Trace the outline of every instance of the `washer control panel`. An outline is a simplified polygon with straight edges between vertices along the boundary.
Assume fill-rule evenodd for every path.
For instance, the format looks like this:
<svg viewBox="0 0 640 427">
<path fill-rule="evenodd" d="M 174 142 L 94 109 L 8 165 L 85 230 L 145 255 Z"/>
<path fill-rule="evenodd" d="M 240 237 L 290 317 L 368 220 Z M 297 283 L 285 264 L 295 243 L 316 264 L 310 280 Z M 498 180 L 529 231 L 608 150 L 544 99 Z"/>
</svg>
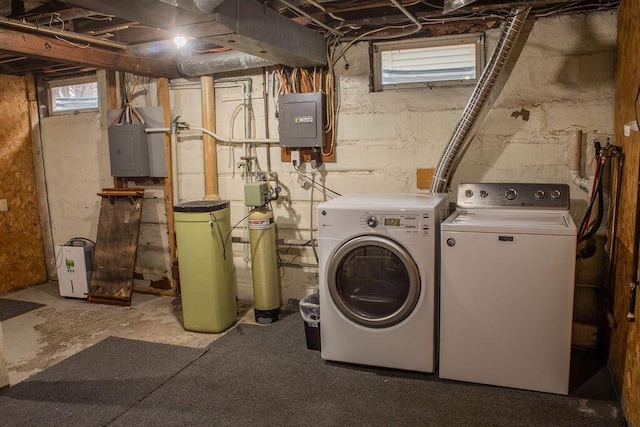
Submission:
<svg viewBox="0 0 640 427">
<path fill-rule="evenodd" d="M 570 201 L 569 186 L 565 184 L 549 184 L 543 183 L 539 184 L 529 183 L 467 183 L 458 185 L 457 208 L 507 208 L 550 209 L 568 210 Z"/>
<path fill-rule="evenodd" d="M 431 228 L 431 223 L 432 219 L 430 213 L 408 213 L 404 214 L 376 212 L 365 212 L 361 218 L 361 227 L 370 231 L 374 230 L 379 231 L 383 230 L 397 232 L 410 235 L 428 235 Z"/>
</svg>

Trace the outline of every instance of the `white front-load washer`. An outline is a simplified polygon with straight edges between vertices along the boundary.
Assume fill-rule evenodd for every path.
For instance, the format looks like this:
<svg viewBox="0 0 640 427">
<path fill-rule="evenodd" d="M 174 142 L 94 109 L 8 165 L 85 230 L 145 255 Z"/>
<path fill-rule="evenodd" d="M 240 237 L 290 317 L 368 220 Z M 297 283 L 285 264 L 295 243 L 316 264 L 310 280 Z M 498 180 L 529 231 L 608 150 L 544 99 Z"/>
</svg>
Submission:
<svg viewBox="0 0 640 427">
<path fill-rule="evenodd" d="M 446 217 L 448 206 L 448 196 L 439 194 L 355 194 L 340 197 L 320 204 L 318 208 L 318 244 L 320 288 L 321 356 L 326 360 L 433 373 L 437 365 L 437 351 L 438 253 L 440 221 Z"/>
</svg>

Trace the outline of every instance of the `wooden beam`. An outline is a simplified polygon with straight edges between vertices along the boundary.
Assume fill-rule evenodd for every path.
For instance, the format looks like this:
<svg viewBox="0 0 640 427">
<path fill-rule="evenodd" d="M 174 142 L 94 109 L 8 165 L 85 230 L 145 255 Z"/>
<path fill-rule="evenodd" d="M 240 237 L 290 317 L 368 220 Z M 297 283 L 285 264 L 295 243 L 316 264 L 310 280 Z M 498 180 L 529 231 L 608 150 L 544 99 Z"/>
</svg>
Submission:
<svg viewBox="0 0 640 427">
<path fill-rule="evenodd" d="M 118 109 L 120 106 L 118 102 L 118 88 L 116 72 L 112 71 L 106 71 L 105 74 L 106 98 L 106 107 L 110 110 Z M 113 179 L 115 188 L 126 188 L 126 183 L 125 178 L 121 177 L 115 177 L 114 175 Z M 107 121 L 106 125 L 107 127 L 111 125 L 111 123 Z"/>
<path fill-rule="evenodd" d="M 210 200 L 219 200 L 218 189 L 217 150 L 217 144 L 215 139 L 208 135 L 203 134 L 204 177 L 205 181 L 205 199 Z M 215 105 L 214 80 L 213 76 L 201 76 L 201 83 L 202 122 L 204 128 L 215 132 L 215 126 L 216 122 L 215 115 Z"/>
<path fill-rule="evenodd" d="M 90 45 L 77 43 L 37 34 L 31 34 L 4 28 L 0 28 L 0 50 L 39 59 L 62 63 L 74 63 L 94 67 L 131 73 L 142 76 L 174 78 L 181 77 L 176 64 L 172 61 L 132 54 L 127 51 L 112 51 Z"/>
<path fill-rule="evenodd" d="M 169 135 L 165 134 L 164 138 L 165 156 L 165 162 L 167 175 L 164 180 L 165 202 L 169 243 L 169 248 L 172 272 L 177 263 L 177 256 L 174 217 L 173 205 L 174 207 L 173 179 L 171 139 Z M 169 81 L 165 77 L 158 80 L 158 103 L 163 109 L 163 117 L 165 127 L 171 127 L 170 95 L 169 90 Z M 179 294 L 179 289 L 177 282 L 171 272 L 169 276 L 174 294 Z"/>
<path fill-rule="evenodd" d="M 118 91 L 116 74 L 112 71 L 108 71 L 106 74 L 107 103 L 108 109 L 116 109 L 119 107 L 118 98 Z"/>
</svg>

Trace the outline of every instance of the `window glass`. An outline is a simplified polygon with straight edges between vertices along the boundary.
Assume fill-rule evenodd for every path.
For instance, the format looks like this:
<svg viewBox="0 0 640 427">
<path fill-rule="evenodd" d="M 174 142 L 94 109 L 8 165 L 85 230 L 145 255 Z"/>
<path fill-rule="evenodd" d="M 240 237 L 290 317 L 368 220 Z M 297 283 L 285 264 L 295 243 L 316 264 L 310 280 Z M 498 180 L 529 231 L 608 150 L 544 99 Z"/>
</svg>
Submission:
<svg viewBox="0 0 640 427">
<path fill-rule="evenodd" d="M 483 62 L 483 35 L 466 35 L 413 40 L 401 42 L 386 42 L 374 44 L 374 89 L 377 91 L 410 87 L 423 87 L 451 85 L 475 84 L 482 68 Z"/>
<path fill-rule="evenodd" d="M 51 113 L 61 113 L 73 111 L 88 110 L 94 110 L 98 109 L 98 93 L 97 82 L 94 77 L 93 79 L 80 79 L 50 82 L 49 85 L 51 108 Z"/>
</svg>

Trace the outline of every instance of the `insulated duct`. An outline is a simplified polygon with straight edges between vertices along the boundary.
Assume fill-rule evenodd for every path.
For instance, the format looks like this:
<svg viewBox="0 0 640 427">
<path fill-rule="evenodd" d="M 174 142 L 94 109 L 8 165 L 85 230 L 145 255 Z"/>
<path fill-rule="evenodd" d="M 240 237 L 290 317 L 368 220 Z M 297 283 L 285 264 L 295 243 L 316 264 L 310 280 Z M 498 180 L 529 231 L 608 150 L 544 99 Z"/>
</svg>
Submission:
<svg viewBox="0 0 640 427">
<path fill-rule="evenodd" d="M 257 0 L 62 0 L 65 2 L 100 13 L 160 29 L 189 38 L 197 39 L 204 43 L 224 46 L 234 50 L 261 57 L 273 62 L 291 67 L 309 67 L 326 65 L 326 44 L 324 36 L 319 32 L 296 22 Z"/>
<path fill-rule="evenodd" d="M 501 35 L 489 61 L 485 67 L 468 103 L 463 111 L 462 116 L 454 131 L 454 132 L 441 157 L 434 174 L 431 185 L 431 193 L 442 193 L 447 191 L 451 177 L 454 171 L 458 156 L 463 152 L 469 142 L 475 135 L 473 131 L 478 126 L 478 119 L 501 72 L 516 41 L 531 8 L 531 6 L 514 8 L 505 21 Z"/>
<path fill-rule="evenodd" d="M 273 62 L 263 58 L 237 51 L 230 50 L 224 52 L 205 54 L 195 56 L 185 59 L 177 64 L 179 72 L 183 75 L 190 77 L 202 76 L 206 75 L 266 67 L 274 65 Z"/>
</svg>

